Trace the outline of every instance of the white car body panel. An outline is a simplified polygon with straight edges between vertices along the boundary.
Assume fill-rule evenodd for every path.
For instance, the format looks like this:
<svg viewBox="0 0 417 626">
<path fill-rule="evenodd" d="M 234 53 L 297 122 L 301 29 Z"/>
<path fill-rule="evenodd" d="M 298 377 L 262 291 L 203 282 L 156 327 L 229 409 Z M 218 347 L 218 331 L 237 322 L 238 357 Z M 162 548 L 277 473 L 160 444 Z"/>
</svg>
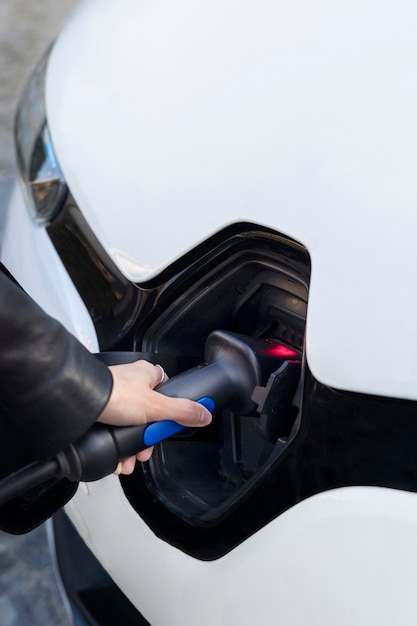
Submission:
<svg viewBox="0 0 417 626">
<path fill-rule="evenodd" d="M 44 229 L 35 226 L 29 215 L 21 189 L 16 184 L 11 197 L 4 235 L 4 240 L 1 252 L 1 260 L 27 293 L 50 315 L 61 322 L 86 348 L 95 353 L 99 351 L 97 336 L 92 320 L 82 300 L 53 245 Z"/>
<path fill-rule="evenodd" d="M 417 400 L 417 336 L 414 330 L 417 317 L 417 290 L 410 287 L 414 283 L 417 188 L 413 177 L 417 162 L 417 98 L 415 26 L 417 7 L 413 2 L 285 2 L 192 2 L 91 0 L 81 6 L 58 40 L 50 61 L 47 85 L 47 111 L 54 144 L 71 191 L 96 234 L 128 277 L 144 280 L 227 223 L 247 220 L 273 228 L 307 245 L 312 261 L 306 352 L 311 370 L 318 380 L 336 388 Z M 392 361 L 401 349 L 401 359 Z"/>
<path fill-rule="evenodd" d="M 192 558 L 158 539 L 130 507 L 115 477 L 109 477 L 99 482 L 81 486 L 75 499 L 67 505 L 67 511 L 84 539 L 122 590 L 153 626 L 181 625 L 186 626 L 229 626 L 233 624 L 244 626 L 282 624 L 286 626 L 330 626 L 411 625 L 416 623 L 415 582 L 417 578 L 417 494 L 377 488 L 344 488 L 320 494 L 300 503 L 263 528 L 227 555 L 215 561 L 203 562 Z"/>
</svg>

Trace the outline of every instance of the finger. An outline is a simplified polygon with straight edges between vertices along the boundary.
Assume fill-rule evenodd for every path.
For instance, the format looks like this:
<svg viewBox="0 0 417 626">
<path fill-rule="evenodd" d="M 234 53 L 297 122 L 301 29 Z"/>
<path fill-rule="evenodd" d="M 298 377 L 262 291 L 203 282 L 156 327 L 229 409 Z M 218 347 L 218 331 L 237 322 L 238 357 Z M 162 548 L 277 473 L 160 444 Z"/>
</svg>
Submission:
<svg viewBox="0 0 417 626">
<path fill-rule="evenodd" d="M 194 427 L 207 426 L 212 420 L 212 415 L 204 406 L 196 402 L 182 398 L 172 398 L 157 392 L 152 392 L 152 402 L 148 405 L 147 415 L 148 421 L 159 421 L 167 419 L 176 421 L 185 426 Z"/>
<path fill-rule="evenodd" d="M 137 457 L 133 456 L 127 458 L 120 461 L 114 473 L 117 475 L 123 474 L 124 475 L 130 475 L 134 471 L 136 463 L 136 458 Z"/>
<path fill-rule="evenodd" d="M 135 456 L 129 457 L 119 462 L 116 468 L 113 473 L 117 476 L 122 475 L 129 475 L 133 473 L 136 464 L 136 460 L 141 462 L 145 462 L 149 460 L 152 454 L 154 447 L 153 446 L 140 452 Z"/>
<path fill-rule="evenodd" d="M 149 385 L 152 389 L 162 383 L 168 381 L 168 376 L 165 371 L 163 367 L 159 364 L 151 364 L 149 361 L 140 360 L 133 363 L 138 369 L 142 375 L 146 377 Z"/>
<path fill-rule="evenodd" d="M 121 474 L 122 472 L 123 465 L 121 461 L 120 461 L 117 466 L 113 473 L 113 474 L 117 476 Z"/>
<path fill-rule="evenodd" d="M 136 459 L 141 462 L 145 462 L 149 460 L 153 452 L 154 448 L 153 446 L 149 448 L 140 452 L 136 455 Z"/>
<path fill-rule="evenodd" d="M 168 380 L 168 376 L 165 371 L 163 367 L 159 364 L 155 364 L 155 368 L 160 372 L 160 379 L 156 386 L 165 382 Z"/>
<path fill-rule="evenodd" d="M 117 467 L 113 473 L 117 476 L 121 474 L 125 475 L 129 475 L 133 473 L 136 464 L 136 460 L 141 462 L 145 462 L 149 460 L 153 452 L 154 448 L 153 446 L 140 452 L 135 456 L 129 457 L 123 460 L 118 463 Z"/>
</svg>

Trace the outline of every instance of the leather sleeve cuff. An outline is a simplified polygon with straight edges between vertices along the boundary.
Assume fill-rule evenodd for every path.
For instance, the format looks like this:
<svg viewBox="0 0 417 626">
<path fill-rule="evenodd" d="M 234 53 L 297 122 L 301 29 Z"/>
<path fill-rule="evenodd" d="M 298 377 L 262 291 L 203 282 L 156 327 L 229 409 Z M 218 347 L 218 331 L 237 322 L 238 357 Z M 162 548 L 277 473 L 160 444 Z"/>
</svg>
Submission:
<svg viewBox="0 0 417 626">
<path fill-rule="evenodd" d="M 49 316 L 20 289 L 0 273 L 0 337 L 2 348 L 0 355 L 0 402 L 3 408 L 0 418 L 8 421 L 7 426 L 25 447 L 29 445 L 38 459 L 50 456 L 77 439 L 91 426 L 104 408 L 111 393 L 113 382 L 110 370 L 92 355 L 58 322 Z"/>
</svg>

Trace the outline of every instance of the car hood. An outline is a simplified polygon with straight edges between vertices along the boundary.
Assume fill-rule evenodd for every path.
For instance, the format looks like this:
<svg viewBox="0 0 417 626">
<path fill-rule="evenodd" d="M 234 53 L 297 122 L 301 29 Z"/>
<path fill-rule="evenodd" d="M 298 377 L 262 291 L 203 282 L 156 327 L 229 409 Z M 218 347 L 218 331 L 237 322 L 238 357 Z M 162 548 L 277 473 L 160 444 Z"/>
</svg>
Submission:
<svg viewBox="0 0 417 626">
<path fill-rule="evenodd" d="M 417 146 L 416 6 L 404 0 L 379 6 L 369 0 L 333 2 L 308 0 L 239 2 L 229 0 L 193 1 L 90 0 L 81 5 L 56 41 L 49 62 L 46 93 L 48 118 L 58 159 L 73 194 L 93 230 L 124 273 L 134 281 L 144 281 L 213 233 L 234 222 L 250 222 L 270 227 L 303 243 L 311 254 L 312 270 L 307 327 L 307 355 L 315 376 L 334 386 L 417 399 L 417 350 L 410 350 L 417 313 L 417 298 L 414 286 L 417 189 L 415 181 Z"/>
</svg>

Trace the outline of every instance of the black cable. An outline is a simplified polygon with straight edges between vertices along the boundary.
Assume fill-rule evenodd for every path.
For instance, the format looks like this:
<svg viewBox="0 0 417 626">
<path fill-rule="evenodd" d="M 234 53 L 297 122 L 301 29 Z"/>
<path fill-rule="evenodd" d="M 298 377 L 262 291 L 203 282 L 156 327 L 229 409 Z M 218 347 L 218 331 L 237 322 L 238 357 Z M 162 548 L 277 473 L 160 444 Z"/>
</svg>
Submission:
<svg viewBox="0 0 417 626">
<path fill-rule="evenodd" d="M 23 468 L 1 480 L 0 483 L 0 506 L 14 498 L 43 483 L 48 480 L 60 476 L 60 466 L 56 458 L 43 462 L 36 462 Z"/>
</svg>

